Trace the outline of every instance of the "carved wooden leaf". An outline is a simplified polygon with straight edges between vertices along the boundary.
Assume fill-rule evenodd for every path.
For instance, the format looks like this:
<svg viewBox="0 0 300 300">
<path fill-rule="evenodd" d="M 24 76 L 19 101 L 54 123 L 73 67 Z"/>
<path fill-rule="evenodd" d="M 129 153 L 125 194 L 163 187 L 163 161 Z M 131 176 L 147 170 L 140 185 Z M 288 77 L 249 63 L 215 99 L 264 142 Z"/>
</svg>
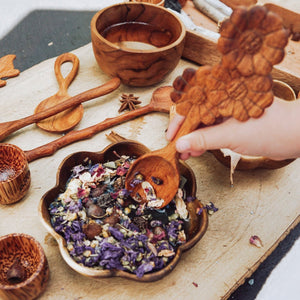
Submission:
<svg viewBox="0 0 300 300">
<path fill-rule="evenodd" d="M 14 69 L 13 61 L 16 57 L 15 55 L 9 54 L 11 55 L 7 55 L 0 58 L 0 87 L 2 87 L 6 85 L 6 81 L 1 79 L 6 78 L 14 77 L 19 75 L 20 71 L 16 69 Z"/>
<path fill-rule="evenodd" d="M 174 90 L 170 97 L 176 104 L 176 112 L 181 115 L 186 116 L 190 109 L 197 110 L 199 122 L 208 125 L 213 124 L 218 117 L 233 117 L 241 121 L 245 121 L 251 117 L 256 118 L 262 115 L 265 108 L 272 104 L 273 99 L 271 71 L 274 64 L 280 63 L 284 56 L 284 48 L 287 44 L 289 32 L 283 27 L 280 17 L 261 6 L 255 6 L 249 9 L 243 8 L 236 8 L 229 19 L 222 23 L 218 45 L 218 49 L 223 54 L 221 62 L 213 67 L 202 66 L 198 70 L 186 69 L 181 76 L 177 77 L 173 83 Z"/>
</svg>

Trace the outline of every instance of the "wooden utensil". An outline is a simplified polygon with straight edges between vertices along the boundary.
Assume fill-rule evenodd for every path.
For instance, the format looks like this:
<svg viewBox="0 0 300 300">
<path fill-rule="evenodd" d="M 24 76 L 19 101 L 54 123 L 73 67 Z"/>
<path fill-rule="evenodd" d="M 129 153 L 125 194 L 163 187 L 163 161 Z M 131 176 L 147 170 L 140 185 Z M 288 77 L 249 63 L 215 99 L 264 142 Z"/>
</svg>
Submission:
<svg viewBox="0 0 300 300">
<path fill-rule="evenodd" d="M 223 54 L 221 62 L 212 67 L 202 66 L 196 71 L 192 69 L 187 69 L 173 83 L 174 91 L 171 95 L 172 99 L 176 104 L 176 110 L 179 115 L 185 116 L 185 120 L 173 140 L 164 148 L 145 155 L 136 160 L 127 173 L 125 186 L 135 200 L 139 202 L 150 202 L 143 187 L 143 181 L 148 181 L 153 186 L 155 194 L 151 198 L 158 201 L 155 207 L 160 208 L 166 206 L 174 197 L 179 187 L 178 156 L 175 147 L 175 143 L 178 138 L 196 129 L 200 124 L 211 125 L 220 117 L 233 117 L 241 121 L 247 121 L 250 117 L 257 118 L 263 114 L 265 108 L 272 104 L 273 100 L 271 72 L 273 65 L 280 62 L 284 55 L 284 48 L 288 40 L 288 31 L 283 28 L 281 19 L 263 7 L 256 6 L 248 10 L 244 8 L 236 8 L 229 19 L 223 22 L 220 30 L 221 36 L 218 41 L 219 51 Z M 277 29 L 276 34 L 272 36 L 272 43 L 264 36 Z"/>
<path fill-rule="evenodd" d="M 0 263 L 1 267 L 0 274 L 0 298 L 3 300 L 18 300 L 23 299 L 32 300 L 38 298 L 44 291 L 48 283 L 50 273 L 47 258 L 41 245 L 36 239 L 29 235 L 21 233 L 12 233 L 7 235 L 0 237 Z"/>
<path fill-rule="evenodd" d="M 22 128 L 26 126 L 42 120 L 50 116 L 52 116 L 71 107 L 92 99 L 102 96 L 111 92 L 118 88 L 120 84 L 119 78 L 114 78 L 106 83 L 100 86 L 81 93 L 66 100 L 54 106 L 27 117 L 17 120 L 0 123 L 0 141 L 4 140 L 9 135 L 17 130 Z"/>
<path fill-rule="evenodd" d="M 112 118 L 108 118 L 101 122 L 92 126 L 79 130 L 75 131 L 71 131 L 65 135 L 49 143 L 31 150 L 29 151 L 25 151 L 26 157 L 29 162 L 43 157 L 49 156 L 56 152 L 59 149 L 74 142 L 81 140 L 90 138 L 100 131 L 107 129 L 111 127 L 133 119 L 140 116 L 153 112 L 161 112 L 168 113 L 173 102 L 171 100 L 170 96 L 170 92 L 173 90 L 171 86 L 167 86 L 165 87 L 161 87 L 155 90 L 153 93 L 150 103 L 147 105 Z"/>
<path fill-rule="evenodd" d="M 59 85 L 59 89 L 56 94 L 46 99 L 39 103 L 35 110 L 35 113 L 38 113 L 47 109 L 55 106 L 60 103 L 61 103 L 70 98 L 67 90 L 70 85 L 75 78 L 78 72 L 79 66 L 79 60 L 77 56 L 71 53 L 65 53 L 59 56 L 58 56 L 55 62 L 54 69 L 57 81 Z M 51 132 L 56 132 L 58 133 L 67 131 L 75 127 L 81 120 L 83 116 L 83 107 L 80 103 L 79 105 L 73 107 L 59 113 L 55 115 L 42 120 L 36 123 L 38 127 L 44 130 Z M 67 76 L 63 77 L 61 70 L 61 65 L 67 62 L 71 62 L 73 64 L 71 70 Z"/>
<path fill-rule="evenodd" d="M 21 200 L 26 194 L 30 186 L 30 172 L 28 163 L 39 158 L 49 156 L 56 152 L 59 149 L 76 141 L 89 138 L 101 131 L 113 126 L 151 112 L 169 112 L 172 103 L 170 96 L 172 89 L 171 85 L 166 87 L 161 87 L 155 90 L 149 104 L 145 106 L 113 118 L 109 118 L 93 126 L 77 131 L 72 131 L 52 142 L 28 151 L 23 151 L 18 147 L 11 144 L 0 143 L 0 204 L 10 204 Z"/>
<path fill-rule="evenodd" d="M 159 198 L 164 200 L 164 206 L 172 200 L 177 192 L 180 178 L 179 171 L 179 156 L 176 150 L 176 146 L 175 145 L 178 138 L 196 129 L 199 124 L 198 115 L 196 112 L 196 107 L 192 107 L 189 112 L 184 122 L 177 133 L 174 139 L 164 148 L 151 152 L 145 154 L 136 160 L 127 173 L 125 185 L 126 189 L 131 192 L 131 195 L 134 199 L 138 199 L 144 195 L 144 190 L 141 184 L 135 185 L 133 184 L 137 174 L 141 174 L 143 177 L 143 181 L 149 181 L 153 186 L 157 195 L 159 195 Z M 154 178 L 159 180 L 160 184 L 155 184 Z"/>
</svg>

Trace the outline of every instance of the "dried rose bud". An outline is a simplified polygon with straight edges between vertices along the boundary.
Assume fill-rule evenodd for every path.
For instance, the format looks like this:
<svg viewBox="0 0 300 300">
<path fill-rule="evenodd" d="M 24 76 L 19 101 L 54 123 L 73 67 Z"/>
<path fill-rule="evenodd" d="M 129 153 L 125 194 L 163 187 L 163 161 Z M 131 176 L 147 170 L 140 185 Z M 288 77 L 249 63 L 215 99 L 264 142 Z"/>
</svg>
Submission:
<svg viewBox="0 0 300 300">
<path fill-rule="evenodd" d="M 261 239 L 256 235 L 252 235 L 254 236 L 251 236 L 249 240 L 250 244 L 251 244 L 259 248 L 263 247 L 263 245 Z"/>
<path fill-rule="evenodd" d="M 158 226 L 156 226 L 153 230 L 154 235 L 165 235 L 165 231 L 162 227 Z"/>
<path fill-rule="evenodd" d="M 25 277 L 25 269 L 21 263 L 20 262 L 18 258 L 14 261 L 13 265 L 7 270 L 6 276 L 9 282 L 12 283 L 16 284 L 21 282 L 24 281 Z"/>
<path fill-rule="evenodd" d="M 82 228 L 83 232 L 87 237 L 89 240 L 93 240 L 95 237 L 96 236 L 100 235 L 102 231 L 102 226 L 100 224 L 96 223 L 92 223 L 88 224 L 84 224 Z"/>
<path fill-rule="evenodd" d="M 91 217 L 98 218 L 103 217 L 105 214 L 104 210 L 99 206 L 95 204 L 91 204 L 88 208 L 87 211 L 87 215 Z"/>
<path fill-rule="evenodd" d="M 102 185 L 101 187 L 97 187 L 93 189 L 91 189 L 90 196 L 93 197 L 97 197 L 101 196 L 104 192 L 107 186 L 108 185 Z"/>
<path fill-rule="evenodd" d="M 119 215 L 118 215 L 114 213 L 115 214 L 113 214 L 110 216 L 105 218 L 104 221 L 105 225 L 107 223 L 112 226 L 116 225 L 119 221 L 120 219 Z"/>
</svg>

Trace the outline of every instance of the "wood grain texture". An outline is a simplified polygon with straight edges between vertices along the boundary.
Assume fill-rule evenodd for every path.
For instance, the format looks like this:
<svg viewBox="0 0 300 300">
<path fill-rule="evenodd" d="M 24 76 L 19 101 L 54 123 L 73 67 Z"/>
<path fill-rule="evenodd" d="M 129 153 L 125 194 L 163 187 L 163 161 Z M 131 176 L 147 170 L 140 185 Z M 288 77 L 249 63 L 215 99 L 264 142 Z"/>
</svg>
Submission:
<svg viewBox="0 0 300 300">
<path fill-rule="evenodd" d="M 0 144 L 0 204 L 11 204 L 20 201 L 26 194 L 29 188 L 31 179 L 30 174 L 29 166 L 24 153 L 19 147 L 9 144 L 3 143 L 5 144 Z"/>
<path fill-rule="evenodd" d="M 4 300 L 31 300 L 37 298 L 45 289 L 47 285 L 49 277 L 49 268 L 47 259 L 41 246 L 33 237 L 26 234 L 10 234 L 0 238 L 0 260 L 1 264 L 0 281 L 0 297 Z M 7 280 L 7 272 L 11 267 L 16 259 L 18 259 L 20 264 L 25 269 L 25 276 L 22 282 L 14 284 Z"/>
<path fill-rule="evenodd" d="M 17 120 L 0 123 L 0 141 L 1 141 L 17 130 L 22 128 L 26 126 L 44 119 L 50 116 L 52 116 L 71 107 L 79 104 L 86 101 L 102 96 L 111 92 L 118 88 L 120 84 L 119 78 L 113 78 L 102 85 L 98 87 L 85 91 L 62 102 L 54 106 L 53 106 L 34 114 Z"/>
<path fill-rule="evenodd" d="M 71 144 L 50 156 L 30 163 L 32 183 L 29 191 L 23 200 L 13 205 L 2 205 L 0 211 L 1 222 L 11 226 L 0 226 L 0 235 L 15 232 L 22 232 L 34 235 L 46 251 L 52 276 L 45 291 L 41 297 L 42 300 L 67 299 L 72 295 L 79 298 L 95 300 L 99 298 L 99 285 L 101 289 L 101 297 L 108 299 L 122 298 L 127 299 L 158 299 L 166 298 L 199 300 L 199 295 L 205 300 L 227 299 L 234 290 L 248 278 L 261 263 L 275 249 L 278 244 L 300 220 L 299 215 L 300 205 L 299 198 L 300 188 L 299 184 L 300 162 L 297 160 L 282 169 L 270 170 L 235 171 L 234 187 L 230 186 L 229 177 L 229 170 L 208 153 L 198 158 L 190 158 L 187 162 L 191 167 L 196 177 L 197 187 L 197 197 L 204 205 L 212 200 L 219 211 L 209 217 L 209 226 L 201 241 L 182 256 L 175 269 L 167 276 L 156 282 L 139 283 L 122 278 L 105 278 L 94 280 L 71 270 L 64 260 L 56 243 L 41 223 L 37 210 L 41 198 L 45 192 L 55 185 L 56 174 L 58 166 L 64 158 L 74 152 L 83 151 L 97 152 L 110 143 L 106 137 L 107 131 L 102 131 L 88 140 Z M 56 92 L 57 82 L 52 70 L 55 57 L 22 72 L 23 80 L 13 80 L 1 91 L 3 98 L 10 98 L 11 102 L 2 102 L 0 106 L 11 114 L 0 115 L 3 121 L 28 115 L 38 103 L 38 99 L 44 99 L 49 93 Z M 112 129 L 128 139 L 134 139 L 144 144 L 152 151 L 166 146 L 165 129 L 168 125 L 168 116 L 164 113 L 153 113 L 113 127 Z M 136 88 L 121 85 L 119 89 L 105 96 L 103 101 L 95 103 L 89 102 L 85 104 L 85 116 L 78 125 L 79 130 L 92 126 L 106 118 L 113 118 L 118 115 L 119 103 L 118 99 L 122 93 L 135 93 L 142 102 L 142 107 L 150 102 L 154 87 Z M 99 69 L 93 55 L 92 44 L 73 51 L 81 61 L 81 70 L 69 90 L 75 94 L 82 90 L 87 90 L 109 80 L 108 76 Z M 55 137 L 33 126 L 29 126 L 10 136 L 7 141 L 27 150 L 52 141 Z M 174 71 L 165 78 L 162 85 L 171 85 L 175 78 L 187 68 L 200 66 L 181 59 Z M 265 247 L 257 248 L 249 244 L 249 237 L 254 234 L 259 235 Z M 37 82 L 40 88 L 35 90 Z"/>
<path fill-rule="evenodd" d="M 91 22 L 91 36 L 93 47 L 95 57 L 99 66 L 107 75 L 119 77 L 123 83 L 132 86 L 149 86 L 159 82 L 177 66 L 184 47 L 185 28 L 181 21 L 172 13 L 164 8 L 143 3 L 132 3 L 118 4 L 102 10 L 95 15 Z M 128 42 L 135 42 L 134 46 L 128 45 Z M 143 47 L 138 49 L 137 43 Z M 149 47 L 144 48 L 145 44 Z"/>
<path fill-rule="evenodd" d="M 221 61 L 221 56 L 217 49 L 217 40 L 201 33 L 187 30 L 186 39 L 183 55 L 184 58 L 201 65 L 211 65 Z M 300 50 L 300 43 L 290 40 L 289 41 L 286 47 L 286 53 L 285 57 L 281 63 L 273 67 L 272 76 L 275 79 L 285 82 L 291 86 L 297 94 L 300 90 L 300 71 L 298 67 L 300 60 L 299 56 L 297 54 Z M 217 32 L 217 24 L 212 21 L 195 9 L 191 1 L 188 1 L 184 9 L 187 13 L 191 14 L 193 20 L 196 25 L 204 27 L 216 32 Z M 293 26 L 295 27 L 299 26 L 299 19 L 300 10 L 298 2 L 294 1 L 286 2 L 288 1 L 280 1 L 280 6 L 276 6 L 276 8 L 280 7 L 277 12 L 285 11 L 288 7 L 290 11 L 292 6 L 297 9 L 292 13 L 298 15 L 298 18 L 293 18 Z M 257 2 L 257 1 L 247 0 L 232 2 L 232 7 L 236 7 L 236 3 L 245 4 L 247 6 Z M 269 1 L 258 1 L 261 5 Z M 229 1 L 224 1 L 227 5 L 231 6 Z M 287 20 L 291 20 L 288 16 Z"/>
<path fill-rule="evenodd" d="M 68 88 L 74 79 L 78 72 L 79 66 L 79 60 L 74 54 L 70 53 L 64 53 L 57 58 L 55 62 L 54 69 L 56 77 L 58 82 L 59 88 L 58 92 L 54 95 L 42 101 L 35 109 L 35 113 L 38 113 L 47 109 L 55 106 L 69 99 Z M 43 120 L 36 123 L 38 127 L 46 131 L 59 133 L 68 131 L 75 127 L 81 120 L 83 116 L 83 106 L 80 104 L 76 106 L 71 108 L 70 108 L 55 115 L 47 118 Z M 70 72 L 64 78 L 61 72 L 62 65 L 67 62 L 72 62 L 72 68 Z"/>
<path fill-rule="evenodd" d="M 20 71 L 19 70 L 14 68 L 13 61 L 16 57 L 16 55 L 10 54 L 11 55 L 7 55 L 0 58 L 0 88 L 6 85 L 6 80 L 3 80 L 12 77 L 18 76 L 20 73 Z"/>
</svg>

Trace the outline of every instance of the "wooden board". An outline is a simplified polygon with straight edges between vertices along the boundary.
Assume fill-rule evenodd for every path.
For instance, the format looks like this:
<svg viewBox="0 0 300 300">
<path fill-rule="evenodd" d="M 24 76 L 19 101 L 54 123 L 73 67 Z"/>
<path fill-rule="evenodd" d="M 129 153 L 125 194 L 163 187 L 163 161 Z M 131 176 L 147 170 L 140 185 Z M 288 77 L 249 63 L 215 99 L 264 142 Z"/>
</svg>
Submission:
<svg viewBox="0 0 300 300">
<path fill-rule="evenodd" d="M 217 50 L 217 39 L 209 37 L 206 35 L 194 31 L 188 30 L 187 33 L 183 57 L 189 60 L 202 65 L 209 64 L 214 64 L 220 61 L 221 57 L 220 53 Z M 274 66 L 272 73 L 274 79 L 285 81 L 287 83 L 295 90 L 296 94 L 298 94 L 300 90 L 300 57 L 298 54 L 300 51 L 300 43 L 290 40 L 286 48 L 286 54 L 284 60 L 278 65 Z M 262 4 L 273 2 L 272 7 L 278 13 L 283 12 L 287 19 L 289 18 L 289 13 L 293 14 L 290 18 L 296 20 L 293 26 L 297 31 L 300 26 L 300 4 L 298 0 L 287 1 L 281 0 L 273 1 L 259 0 L 257 3 Z M 195 24 L 214 32 L 218 32 L 217 24 L 197 10 L 194 5 L 192 0 L 188 0 L 184 6 L 184 10 Z M 234 1 L 246 5 L 250 1 L 244 0 Z M 293 12 L 289 11 L 293 6 Z"/>
<path fill-rule="evenodd" d="M 60 150 L 52 156 L 29 163 L 33 181 L 28 194 L 22 201 L 10 206 L 0 206 L 0 236 L 15 232 L 31 234 L 42 244 L 49 262 L 51 278 L 45 292 L 40 299 L 161 299 L 165 298 L 178 299 L 211 299 L 228 298 L 231 292 L 243 282 L 273 250 L 276 246 L 299 221 L 300 204 L 299 199 L 300 159 L 284 168 L 276 170 L 260 170 L 248 172 L 236 172 L 234 176 L 234 186 L 230 187 L 229 170 L 208 153 L 198 158 L 187 160 L 196 174 L 198 188 L 197 195 L 204 204 L 212 201 L 220 210 L 210 217 L 208 230 L 203 239 L 188 252 L 184 253 L 181 260 L 171 274 L 159 281 L 152 283 L 140 283 L 118 278 L 96 280 L 80 275 L 68 267 L 62 258 L 55 242 L 42 226 L 38 214 L 38 204 L 42 195 L 55 184 L 57 168 L 64 157 L 74 152 L 85 150 L 90 151 L 101 151 L 109 142 L 105 135 L 111 131 L 107 130 L 90 139 L 70 145 Z M 6 87 L 0 90 L 0 121 L 2 122 L 26 116 L 32 113 L 40 101 L 56 92 L 57 85 L 53 70 L 54 57 L 21 73 L 19 77 L 10 79 Z M 196 66 L 182 59 L 177 68 L 159 86 L 146 88 L 130 88 L 123 85 L 110 95 L 84 103 L 84 117 L 76 129 L 80 129 L 94 124 L 106 118 L 118 115 L 119 99 L 122 93 L 134 93 L 146 105 L 149 101 L 152 93 L 156 87 L 171 84 L 185 67 Z M 166 143 L 164 136 L 168 121 L 168 116 L 160 113 L 154 113 L 112 128 L 118 133 L 127 138 L 134 139 L 143 143 L 152 150 L 163 147 Z M 101 84 L 108 79 L 99 69 L 93 56 L 91 45 L 89 44 L 72 52 L 80 58 L 80 67 L 78 75 L 70 87 L 69 94 L 73 95 Z M 26 150 L 28 150 L 53 140 L 60 135 L 45 132 L 34 125 L 30 125 L 5 140 Z M 263 249 L 249 245 L 249 237 L 255 234 L 261 237 L 264 245 Z"/>
</svg>

